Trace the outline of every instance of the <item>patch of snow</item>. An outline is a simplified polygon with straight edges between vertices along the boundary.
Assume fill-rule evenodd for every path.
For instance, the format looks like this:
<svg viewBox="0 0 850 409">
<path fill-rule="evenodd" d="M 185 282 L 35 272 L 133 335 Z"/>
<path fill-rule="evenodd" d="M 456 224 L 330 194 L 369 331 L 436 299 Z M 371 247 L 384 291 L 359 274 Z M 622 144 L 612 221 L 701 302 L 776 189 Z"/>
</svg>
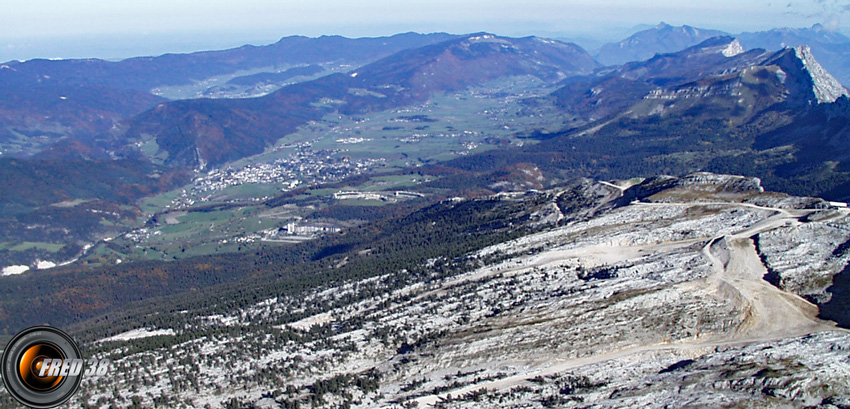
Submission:
<svg viewBox="0 0 850 409">
<path fill-rule="evenodd" d="M 42 270 L 45 269 L 49 269 L 57 266 L 57 264 L 53 262 L 47 261 L 42 261 L 38 260 L 36 264 L 36 269 Z"/>
<path fill-rule="evenodd" d="M 205 321 L 215 322 L 227 326 L 231 326 L 239 324 L 239 320 L 238 317 L 232 316 L 226 316 L 219 314 L 215 314 L 210 316 L 200 317 L 200 320 Z"/>
<path fill-rule="evenodd" d="M 474 36 L 469 38 L 469 41 L 475 41 L 490 40 L 495 38 L 495 36 L 489 34 L 485 34 L 485 35 L 478 36 Z"/>
<path fill-rule="evenodd" d="M 730 43 L 726 48 L 721 51 L 724 56 L 728 58 L 729 57 L 733 57 L 740 54 L 744 53 L 745 51 L 743 47 L 739 41 L 736 39 Z"/>
<path fill-rule="evenodd" d="M 175 335 L 175 331 L 173 329 L 153 330 L 146 328 L 141 328 L 139 329 L 131 330 L 117 335 L 99 340 L 97 343 L 124 341 L 149 337 Z"/>
<path fill-rule="evenodd" d="M 308 317 L 298 321 L 290 323 L 284 325 L 295 329 L 307 331 L 314 325 L 321 325 L 332 321 L 332 316 L 328 313 L 323 313 Z"/>
<path fill-rule="evenodd" d="M 353 78 L 357 77 L 358 73 L 356 72 L 353 73 L 349 75 Z"/>
<path fill-rule="evenodd" d="M 787 74 L 781 68 L 777 68 L 777 70 L 775 74 L 780 81 L 784 84 L 787 78 Z"/>
<path fill-rule="evenodd" d="M 17 275 L 21 274 L 29 270 L 30 268 L 29 266 L 21 265 L 17 265 L 13 266 L 10 266 L 3 268 L 2 272 L 2 276 L 6 276 Z"/>
</svg>

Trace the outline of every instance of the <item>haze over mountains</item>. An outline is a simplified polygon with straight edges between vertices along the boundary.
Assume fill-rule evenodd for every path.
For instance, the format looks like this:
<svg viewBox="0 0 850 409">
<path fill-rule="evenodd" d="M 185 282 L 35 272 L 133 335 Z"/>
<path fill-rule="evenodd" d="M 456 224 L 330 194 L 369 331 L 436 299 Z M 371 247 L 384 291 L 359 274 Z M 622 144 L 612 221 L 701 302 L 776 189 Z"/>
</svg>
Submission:
<svg viewBox="0 0 850 409">
<path fill-rule="evenodd" d="M 661 25 L 592 54 L 576 45 L 537 37 L 511 38 L 490 33 L 407 35 L 368 39 L 289 37 L 269 46 L 113 61 L 87 60 L 13 62 L 0 65 L 0 334 L 46 321 L 75 333 L 87 351 L 120 363 L 114 377 L 90 381 L 73 405 L 199 407 L 473 407 L 760 405 L 848 406 L 848 293 L 850 165 L 850 92 L 841 82 L 847 38 L 820 28 L 728 35 L 716 31 Z"/>
<path fill-rule="evenodd" d="M 287 88 L 257 99 L 229 101 L 221 100 L 167 104 L 129 121 L 126 137 L 133 139 L 140 138 L 143 134 L 156 135 L 156 144 L 167 152 L 166 162 L 195 167 L 202 163 L 216 166 L 226 162 L 262 152 L 264 148 L 308 121 L 318 119 L 328 112 L 357 115 L 397 108 L 423 102 L 436 93 L 457 91 L 499 79 L 515 76 L 531 76 L 545 82 L 554 83 L 576 75 L 591 73 L 599 65 L 580 47 L 541 39 L 508 39 L 486 34 L 480 34 L 398 53 L 345 74 L 336 74 Z M 323 100 L 331 100 L 327 106 L 314 106 Z"/>
<path fill-rule="evenodd" d="M 667 53 L 679 51 L 702 42 L 710 38 L 728 35 L 727 33 L 717 30 L 711 30 L 695 28 L 687 25 L 676 27 L 662 22 L 654 28 L 641 31 L 617 43 L 610 43 L 603 46 L 594 56 L 599 62 L 605 65 L 619 65 L 629 62 L 646 60 L 658 53 Z"/>
<path fill-rule="evenodd" d="M 352 40 L 340 37 L 326 37 L 314 39 L 303 37 L 288 37 L 268 46 L 247 46 L 229 50 L 133 58 L 117 62 L 92 59 L 86 60 L 32 60 L 24 62 L 13 61 L 0 65 L 0 86 L 4 90 L 0 105 L 1 134 L 4 142 L 3 153 L 31 155 L 44 145 L 26 139 L 47 138 L 54 141 L 67 136 L 77 136 L 86 139 L 100 137 L 119 121 L 146 111 L 165 99 L 152 94 L 169 94 L 160 88 L 172 86 L 190 86 L 199 82 L 226 83 L 220 76 L 233 80 L 248 75 L 247 87 L 260 83 L 268 86 L 266 78 L 249 77 L 257 72 L 267 72 L 302 66 L 321 66 L 320 70 L 300 71 L 300 75 L 311 77 L 319 73 L 355 67 L 405 49 L 443 41 L 453 36 L 440 34 L 424 35 L 409 33 L 386 38 Z M 290 81 L 291 77 L 278 77 L 276 85 Z"/>
<path fill-rule="evenodd" d="M 850 84 L 850 39 L 839 32 L 827 30 L 824 26 L 817 24 L 810 28 L 780 28 L 759 32 L 747 32 L 736 34 L 731 34 L 716 30 L 697 28 L 685 25 L 677 27 L 662 23 L 655 27 L 639 32 L 618 43 L 606 44 L 593 55 L 603 65 L 618 65 L 633 61 L 647 60 L 657 53 L 666 53 L 675 52 L 700 43 L 712 37 L 730 35 L 738 39 L 746 50 L 757 48 L 775 51 L 786 47 L 809 46 L 820 63 L 845 85 Z"/>
<path fill-rule="evenodd" d="M 362 65 L 405 49 L 419 47 L 448 40 L 453 35 L 405 33 L 390 37 L 351 39 L 338 36 L 327 36 L 316 38 L 297 36 L 285 37 L 273 44 L 262 46 L 248 45 L 234 49 L 183 54 L 167 54 L 155 57 L 138 57 L 115 62 L 95 59 L 79 60 L 31 60 L 23 62 L 13 61 L 3 64 L 8 67 L 0 78 L 0 85 L 7 87 L 13 86 L 50 85 L 103 85 L 118 88 L 129 88 L 147 92 L 157 87 L 172 85 L 183 85 L 221 75 L 257 69 L 268 69 L 303 64 L 339 64 Z"/>
<path fill-rule="evenodd" d="M 847 150 L 836 138 L 844 132 L 841 98 L 848 92 L 818 62 L 815 49 L 799 48 L 777 51 L 750 49 L 738 38 L 716 36 L 685 50 L 658 54 L 644 61 L 604 68 L 579 46 L 538 38 L 507 38 L 484 33 L 461 36 L 412 33 L 383 38 L 365 39 L 287 37 L 272 45 L 183 55 L 138 58 L 117 62 L 86 60 L 12 62 L 0 66 L 0 120 L 0 148 L 8 191 L 29 192 L 25 195 L 3 195 L 9 247 L 15 247 L 11 234 L 37 212 L 66 212 L 62 220 L 85 220 L 82 214 L 110 215 L 100 225 L 71 223 L 58 235 L 37 227 L 29 230 L 32 242 L 61 243 L 65 260 L 96 238 L 121 233 L 141 211 L 100 213 L 101 186 L 125 186 L 107 203 L 132 207 L 137 200 L 188 184 L 191 171 L 197 175 L 289 145 L 322 146 L 337 166 L 359 173 L 368 168 L 353 163 L 378 161 L 398 170 L 416 163 L 447 181 L 463 175 L 466 190 L 491 189 L 533 167 L 542 170 L 541 180 L 516 181 L 538 187 L 577 176 L 611 178 L 664 173 L 679 174 L 701 170 L 728 171 L 761 177 L 769 188 L 836 199 L 850 198 L 850 177 L 845 169 Z M 663 24 L 620 43 L 625 56 L 674 48 L 719 33 Z M 817 28 L 801 30 L 781 30 L 749 35 L 748 39 L 810 40 L 839 47 L 843 37 Z M 33 182 L 29 171 L 34 165 L 49 168 L 72 166 L 96 173 L 69 184 L 44 172 Z M 458 111 L 475 105 L 479 111 L 447 120 L 427 116 L 443 96 L 442 109 Z M 6 254 L 22 261 L 50 255 L 36 248 Z M 450 159 L 451 175 L 440 174 L 433 158 Z M 211 98 L 170 101 L 155 94 L 172 96 L 215 95 Z M 352 157 L 339 141 L 353 141 L 364 148 Z M 422 138 L 434 142 L 432 154 L 417 153 Z M 502 123 L 491 131 L 482 132 L 480 121 Z M 387 124 L 361 130 L 373 118 Z M 352 123 L 339 129 L 338 118 Z M 60 202 L 76 203 L 72 206 L 50 206 Z M 435 135 L 467 135 L 448 139 Z M 811 143 L 813 137 L 827 142 Z"/>
</svg>

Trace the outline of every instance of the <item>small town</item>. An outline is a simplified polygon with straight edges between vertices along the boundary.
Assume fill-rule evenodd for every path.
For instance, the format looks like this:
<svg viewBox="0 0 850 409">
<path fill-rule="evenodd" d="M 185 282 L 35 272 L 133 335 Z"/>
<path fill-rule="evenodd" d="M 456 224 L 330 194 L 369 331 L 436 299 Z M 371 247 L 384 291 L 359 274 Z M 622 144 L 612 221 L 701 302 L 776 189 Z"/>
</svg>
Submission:
<svg viewBox="0 0 850 409">
<path fill-rule="evenodd" d="M 196 178 L 191 189 L 182 191 L 179 197 L 172 201 L 170 208 L 181 208 L 190 207 L 210 200 L 219 193 L 228 188 L 241 185 L 253 184 L 262 185 L 279 185 L 281 192 L 288 191 L 302 185 L 337 181 L 382 166 L 385 162 L 385 158 L 373 158 L 353 160 L 345 156 L 336 156 L 343 151 L 337 149 L 313 151 L 309 144 L 301 144 L 288 158 L 276 160 L 270 163 L 249 164 L 239 168 L 228 167 L 221 169 L 214 169 L 205 175 Z"/>
</svg>

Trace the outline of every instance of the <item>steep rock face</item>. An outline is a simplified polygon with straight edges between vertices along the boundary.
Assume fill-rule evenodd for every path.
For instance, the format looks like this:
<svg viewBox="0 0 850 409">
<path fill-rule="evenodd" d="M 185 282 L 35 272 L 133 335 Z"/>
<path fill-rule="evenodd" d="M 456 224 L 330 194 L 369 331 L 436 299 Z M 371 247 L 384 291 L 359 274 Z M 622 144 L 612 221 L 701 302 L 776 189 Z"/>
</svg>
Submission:
<svg viewBox="0 0 850 409">
<path fill-rule="evenodd" d="M 733 57 L 740 54 L 744 53 L 746 51 L 743 47 L 741 43 L 736 39 L 727 45 L 721 52 L 724 56 L 729 57 Z"/>
<path fill-rule="evenodd" d="M 809 46 L 800 46 L 794 48 L 795 55 L 802 61 L 806 71 L 811 75 L 813 90 L 816 96 L 818 103 L 830 103 L 835 102 L 838 98 L 850 95 L 846 87 L 841 84 L 828 72 L 824 68 L 814 57 Z"/>
<path fill-rule="evenodd" d="M 738 39 L 729 36 L 712 38 L 680 52 L 657 55 L 646 61 L 628 63 L 621 66 L 602 70 L 596 75 L 573 80 L 563 88 L 553 93 L 559 106 L 593 120 L 623 112 L 636 116 L 668 113 L 678 101 L 679 111 L 695 112 L 707 105 L 715 105 L 706 110 L 712 112 L 719 108 L 729 111 L 724 116 L 731 117 L 740 116 L 745 120 L 780 102 L 787 108 L 797 108 L 832 103 L 850 92 L 817 62 L 808 47 L 787 48 L 778 52 L 768 52 L 758 49 L 745 51 Z"/>
<path fill-rule="evenodd" d="M 759 32 L 747 32 L 736 35 L 747 49 L 758 48 L 773 51 L 778 51 L 788 47 L 810 46 L 813 54 L 824 67 L 829 71 L 843 84 L 850 85 L 850 38 L 837 31 L 829 30 L 818 23 L 809 28 L 781 28 Z"/>
<path fill-rule="evenodd" d="M 800 46 L 783 50 L 764 61 L 761 65 L 776 65 L 783 69 L 784 76 L 780 74 L 780 78 L 792 92 L 793 98 L 807 102 L 819 104 L 826 103 L 832 103 L 841 97 L 850 95 L 845 87 L 820 65 L 811 52 L 810 46 Z"/>
<path fill-rule="evenodd" d="M 850 260 L 850 229 L 847 229 L 849 218 L 836 210 L 831 212 L 808 218 L 805 223 L 788 225 L 778 229 L 760 234 L 758 240 L 760 254 L 769 270 L 768 279 L 780 288 L 805 297 L 820 306 L 822 317 L 833 320 L 846 327 L 850 324 L 850 310 L 846 307 L 850 301 L 850 286 L 847 279 Z"/>
<path fill-rule="evenodd" d="M 745 50 L 762 49 L 774 52 L 790 47 L 810 46 L 814 55 L 830 72 L 844 84 L 850 84 L 850 64 L 850 39 L 839 32 L 828 29 L 818 23 L 809 28 L 781 28 L 758 32 L 746 32 L 738 34 L 729 34 L 714 30 L 699 29 L 687 26 L 675 27 L 662 23 L 656 27 L 637 33 L 621 42 L 606 44 L 594 56 L 605 65 L 617 65 L 629 62 L 646 60 L 657 54 L 673 53 L 698 44 L 712 37 L 733 35 L 739 39 Z"/>
<path fill-rule="evenodd" d="M 691 99 L 687 106 L 693 105 L 695 101 L 715 96 L 730 96 L 736 93 L 742 85 L 739 76 L 750 67 L 757 66 L 768 55 L 762 50 L 744 51 L 737 40 L 729 36 L 712 38 L 692 47 L 674 53 L 658 54 L 646 61 L 634 62 L 601 70 L 595 75 L 569 80 L 565 86 L 552 94 L 559 106 L 590 120 L 595 120 L 612 115 L 634 112 L 654 112 L 651 108 L 641 109 L 634 106 L 644 100 L 661 100 L 660 109 L 676 100 Z"/>
</svg>

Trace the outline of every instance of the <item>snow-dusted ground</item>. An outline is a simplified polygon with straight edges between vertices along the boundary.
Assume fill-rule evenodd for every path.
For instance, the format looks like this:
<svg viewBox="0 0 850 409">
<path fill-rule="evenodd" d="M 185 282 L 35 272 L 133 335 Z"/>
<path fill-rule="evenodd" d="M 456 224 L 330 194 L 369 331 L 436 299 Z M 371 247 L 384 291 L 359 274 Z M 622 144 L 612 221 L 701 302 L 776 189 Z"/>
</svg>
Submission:
<svg viewBox="0 0 850 409">
<path fill-rule="evenodd" d="M 314 326 L 326 324 L 331 322 L 333 317 L 328 313 L 324 313 L 316 315 L 291 323 L 285 325 L 295 329 L 304 330 L 308 330 Z"/>
<path fill-rule="evenodd" d="M 44 269 L 48 269 L 56 267 L 58 265 L 55 263 L 50 261 L 46 261 L 39 260 L 36 264 L 36 268 L 40 270 Z"/>
<path fill-rule="evenodd" d="M 850 238 L 847 210 L 778 208 L 723 200 L 727 196 L 704 197 L 711 189 L 702 189 L 699 202 L 634 203 L 474 252 L 463 262 L 478 266 L 458 275 L 419 282 L 388 292 L 379 291 L 391 275 L 315 290 L 296 300 L 278 296 L 226 315 L 198 317 L 195 325 L 222 331 L 171 347 L 117 358 L 120 376 L 91 385 L 91 390 L 117 390 L 125 399 L 134 396 L 151 405 L 156 399 L 175 407 L 220 406 L 236 397 L 245 406 L 282 407 L 285 401 L 331 408 L 347 401 L 355 407 L 397 407 L 401 404 L 464 407 L 679 407 L 691 405 L 710 407 L 752 402 L 754 406 L 813 405 L 829 400 L 846 405 L 850 373 L 850 334 L 816 318 L 817 308 L 798 296 L 775 288 L 761 278 L 767 273 L 759 254 L 791 277 L 818 277 L 845 267 L 848 256 L 833 257 L 835 249 Z M 377 392 L 367 392 L 352 384 L 342 393 L 328 393 L 319 401 L 311 398 L 314 382 L 340 375 L 363 377 L 375 371 L 381 374 Z M 367 289 L 378 294 L 316 314 L 307 313 L 307 306 L 337 302 Z M 749 192 L 750 198 L 759 203 L 802 203 L 763 194 Z M 545 202 L 531 224 L 556 212 Z M 451 261 L 437 258 L 424 263 L 431 270 Z M 89 401 L 108 401 L 109 393 L 90 396 Z M 289 330 L 306 338 L 289 337 Z"/>
<path fill-rule="evenodd" d="M 22 274 L 30 270 L 30 267 L 25 265 L 17 265 L 13 266 L 9 266 L 2 269 L 2 276 L 6 276 L 17 275 Z"/>
<path fill-rule="evenodd" d="M 474 398 L 469 394 L 458 394 L 444 407 L 465 408 L 532 408 L 553 407 L 610 408 L 617 407 L 640 408 L 699 407 L 811 407 L 840 408 L 850 404 L 850 368 L 846 358 L 850 348 L 850 337 L 836 333 L 820 333 L 810 336 L 798 337 L 772 342 L 684 351 L 673 353 L 649 349 L 639 352 L 586 360 L 570 366 L 557 367 L 557 371 L 543 370 L 520 383 L 503 382 L 494 384 L 483 394 Z"/>
<path fill-rule="evenodd" d="M 850 221 L 843 211 L 836 211 L 831 215 L 827 214 L 803 224 L 785 226 L 759 235 L 759 250 L 763 255 L 768 267 L 779 276 L 781 287 L 796 294 L 806 296 L 819 302 L 827 302 L 832 297 L 825 291 L 832 283 L 832 277 L 844 269 L 850 261 L 850 252 L 839 248 L 850 241 Z"/>
<path fill-rule="evenodd" d="M 175 331 L 172 329 L 167 329 L 153 330 L 146 328 L 137 329 L 128 331 L 117 335 L 99 340 L 98 343 L 122 341 L 151 337 L 158 336 L 164 336 L 175 335 Z"/>
</svg>

